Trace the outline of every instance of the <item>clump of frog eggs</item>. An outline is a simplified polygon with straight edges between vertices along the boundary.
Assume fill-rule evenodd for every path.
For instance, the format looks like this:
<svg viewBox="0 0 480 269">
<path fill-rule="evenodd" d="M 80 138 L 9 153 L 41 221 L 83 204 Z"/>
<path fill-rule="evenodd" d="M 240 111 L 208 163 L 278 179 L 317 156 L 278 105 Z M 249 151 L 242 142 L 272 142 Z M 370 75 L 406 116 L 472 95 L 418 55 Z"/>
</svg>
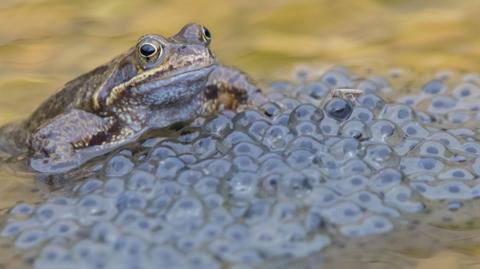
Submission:
<svg viewBox="0 0 480 269">
<path fill-rule="evenodd" d="M 402 214 L 422 213 L 425 209 L 424 200 L 460 201 L 480 197 L 480 186 L 477 182 L 480 172 L 480 147 L 477 130 L 465 128 L 466 123 L 479 120 L 480 77 L 468 74 L 456 87 L 446 87 L 447 76 L 426 83 L 419 94 L 401 97 L 399 103 L 388 103 L 378 96 L 384 91 L 391 90 L 387 81 L 378 77 L 360 80 L 343 69 L 333 69 L 323 73 L 319 79 L 304 81 L 300 74 L 296 81 L 273 83 L 266 92 L 270 101 L 257 108 L 251 108 L 239 113 L 224 113 L 199 123 L 196 128 L 175 138 L 152 138 L 142 143 L 143 151 L 134 155 L 126 150 L 112 155 L 97 178 L 91 178 L 76 185 L 70 195 L 53 197 L 36 206 L 21 203 L 10 210 L 10 217 L 1 233 L 2 237 L 11 238 L 18 250 L 34 253 L 33 264 L 35 268 L 94 268 L 220 268 L 226 265 L 230 268 L 261 268 L 264 262 L 286 257 L 299 258 L 319 252 L 331 244 L 332 236 L 361 237 L 390 232 Z M 364 94 L 353 100 L 336 97 L 325 99 L 333 87 L 353 87 L 363 90 Z M 451 128 L 441 129 L 442 124 L 451 124 Z"/>
</svg>

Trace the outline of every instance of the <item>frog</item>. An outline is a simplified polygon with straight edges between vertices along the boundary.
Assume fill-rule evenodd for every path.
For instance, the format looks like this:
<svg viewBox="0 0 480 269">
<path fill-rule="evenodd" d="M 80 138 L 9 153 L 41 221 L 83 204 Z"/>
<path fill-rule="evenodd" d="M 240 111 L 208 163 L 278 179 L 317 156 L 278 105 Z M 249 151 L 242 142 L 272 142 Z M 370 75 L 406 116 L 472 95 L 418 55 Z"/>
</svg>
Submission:
<svg viewBox="0 0 480 269">
<path fill-rule="evenodd" d="M 2 130 L 2 140 L 10 142 L 2 148 L 17 149 L 24 149 L 28 154 L 29 167 L 37 172 L 49 174 L 65 173 L 81 166 L 93 158 L 104 155 L 127 144 L 134 142 L 152 130 L 157 130 L 181 123 L 190 122 L 196 118 L 211 115 L 222 110 L 235 110 L 242 106 L 260 104 L 263 99 L 262 92 L 248 75 L 236 68 L 220 64 L 210 47 L 212 35 L 206 27 L 196 23 L 188 23 L 177 33 L 168 37 L 155 34 L 142 35 L 134 46 L 110 61 L 66 83 L 63 88 L 46 100 L 25 120 L 17 124 L 5 126 Z"/>
</svg>

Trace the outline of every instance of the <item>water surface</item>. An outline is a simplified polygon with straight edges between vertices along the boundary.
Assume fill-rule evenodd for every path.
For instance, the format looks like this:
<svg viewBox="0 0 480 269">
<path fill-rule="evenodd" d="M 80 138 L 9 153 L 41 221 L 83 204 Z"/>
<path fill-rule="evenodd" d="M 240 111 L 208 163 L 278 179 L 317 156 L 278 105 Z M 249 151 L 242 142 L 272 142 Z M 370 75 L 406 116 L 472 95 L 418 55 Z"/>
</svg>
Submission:
<svg viewBox="0 0 480 269">
<path fill-rule="evenodd" d="M 311 0 L 291 1 L 188 1 L 137 1 L 129 3 L 111 0 L 100 3 L 81 1 L 18 1 L 4 0 L 0 4 L 0 124 L 25 118 L 45 99 L 69 80 L 105 62 L 135 44 L 137 38 L 146 33 L 173 34 L 187 22 L 194 21 L 206 25 L 213 34 L 212 47 L 222 62 L 240 67 L 261 82 L 284 76 L 295 64 L 312 63 L 317 66 L 344 65 L 361 70 L 371 68 L 385 75 L 391 67 L 399 67 L 408 71 L 410 79 L 421 84 L 427 76 L 445 69 L 468 71 L 480 71 L 480 39 L 478 34 L 480 3 L 474 0 L 454 1 L 380 1 L 315 1 Z M 478 226 L 473 226 L 435 230 L 428 229 L 421 235 L 444 242 L 437 247 L 419 244 L 409 250 L 378 257 L 372 252 L 372 259 L 365 261 L 370 265 L 387 263 L 402 253 L 413 258 L 403 266 L 409 267 L 428 268 L 475 267 L 478 262 L 478 249 L 472 247 L 477 240 Z M 38 201 L 49 195 L 45 187 L 33 181 L 30 175 L 17 174 L 6 168 L 1 168 L 0 175 L 3 180 L 0 190 L 0 208 L 9 208 L 19 201 Z M 8 254 L 1 254 L 0 261 L 11 259 Z M 471 210 L 479 210 L 473 203 Z"/>
</svg>

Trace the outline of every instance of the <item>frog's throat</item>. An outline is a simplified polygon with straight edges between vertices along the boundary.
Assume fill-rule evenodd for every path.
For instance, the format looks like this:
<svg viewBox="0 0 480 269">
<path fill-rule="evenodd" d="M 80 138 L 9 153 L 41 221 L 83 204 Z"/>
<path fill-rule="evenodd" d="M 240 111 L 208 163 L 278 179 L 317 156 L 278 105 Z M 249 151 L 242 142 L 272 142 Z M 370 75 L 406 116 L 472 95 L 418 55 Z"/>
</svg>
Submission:
<svg viewBox="0 0 480 269">
<path fill-rule="evenodd" d="M 110 106 L 118 99 L 119 95 L 127 89 L 133 86 L 138 85 L 152 77 L 158 74 L 166 71 L 165 68 L 156 68 L 143 72 L 137 75 L 131 79 L 112 88 L 106 97 L 103 103 L 101 99 L 101 93 L 103 89 L 104 91 L 103 85 L 97 89 L 94 93 L 92 97 L 92 105 L 94 111 L 98 111 L 103 107 L 105 108 Z M 188 73 L 192 73 L 200 70 L 212 67 L 215 63 L 215 61 L 207 64 L 199 67 L 183 70 L 180 72 L 174 72 L 170 73 L 164 76 L 159 79 L 170 79 L 180 75 L 184 75 Z"/>
</svg>

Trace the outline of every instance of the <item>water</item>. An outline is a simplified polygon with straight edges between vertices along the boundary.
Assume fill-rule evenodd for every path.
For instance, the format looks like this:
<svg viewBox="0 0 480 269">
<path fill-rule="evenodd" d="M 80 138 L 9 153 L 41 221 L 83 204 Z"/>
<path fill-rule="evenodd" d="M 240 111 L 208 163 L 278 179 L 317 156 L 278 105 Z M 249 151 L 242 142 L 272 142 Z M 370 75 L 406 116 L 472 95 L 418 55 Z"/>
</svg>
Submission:
<svg viewBox="0 0 480 269">
<path fill-rule="evenodd" d="M 390 96 L 390 100 L 400 100 L 400 96 L 421 93 L 420 97 L 412 101 L 419 110 L 443 116 L 442 110 L 452 110 L 463 99 L 461 87 L 456 91 L 455 86 L 460 84 L 465 73 L 453 71 L 453 78 L 445 82 L 453 99 L 434 100 L 428 94 L 436 91 L 435 82 L 422 89 L 423 84 L 433 78 L 436 71 L 445 69 L 474 71 L 478 69 L 475 31 L 478 19 L 475 15 L 479 4 L 474 1 L 452 2 L 382 2 L 374 1 L 333 3 L 326 1 L 272 1 L 259 4 L 234 2 L 228 3 L 194 2 L 186 4 L 175 1 L 159 3 L 145 1 L 127 5 L 108 0 L 100 6 L 94 3 L 53 1 L 19 2 L 4 1 L 0 4 L 2 15 L 1 33 L 0 92 L 0 123 L 23 118 L 65 81 L 104 62 L 133 44 L 138 36 L 147 32 L 170 34 L 176 32 L 186 21 L 196 21 L 207 25 L 214 35 L 213 47 L 222 62 L 238 66 L 252 74 L 257 80 L 265 81 L 282 76 L 296 63 L 313 62 L 321 73 L 331 63 L 347 65 L 354 68 L 356 76 L 395 75 L 399 70 L 388 71 L 388 67 L 399 66 L 405 69 L 399 79 L 392 78 L 392 87 L 383 89 L 383 95 Z M 395 232 L 367 239 L 338 239 L 329 232 L 321 233 L 330 237 L 330 245 L 319 239 L 316 251 L 324 253 L 310 258 L 292 259 L 293 263 L 304 264 L 310 262 L 314 265 L 325 257 L 326 264 L 339 265 L 391 266 L 428 268 L 438 264 L 474 266 L 476 253 L 475 242 L 477 207 L 475 201 L 455 201 L 451 203 L 425 203 L 430 210 L 415 214 L 416 205 L 409 207 L 414 212 L 402 215 L 401 220 L 410 220 L 417 225 L 413 228 L 396 224 Z M 19 201 L 44 203 L 51 195 L 46 187 L 33 181 L 30 176 L 3 169 L 1 173 L 5 181 L 1 188 L 2 208 L 8 209 Z M 462 194 L 465 185 L 442 186 L 451 192 L 425 192 L 424 203 L 437 197 L 444 198 L 451 193 Z M 441 143 L 418 148 L 415 154 L 445 155 L 447 159 L 453 157 L 449 150 L 443 151 Z M 384 165 L 381 158 L 386 151 L 381 148 L 371 148 L 365 161 L 373 168 Z M 444 179 L 459 182 L 458 176 L 469 177 L 468 172 L 476 178 L 475 169 L 470 168 L 466 171 L 452 171 L 444 167 L 441 174 Z M 255 161 L 258 156 L 240 156 L 234 159 L 248 173 L 257 169 Z M 260 140 L 270 149 L 284 147 L 282 139 L 273 139 L 281 130 L 270 130 L 271 136 Z M 244 196 L 255 195 L 256 191 L 246 187 L 242 178 L 229 182 Z M 22 267 L 19 256 L 11 257 L 12 250 L 9 244 L 0 261 Z M 208 159 L 213 152 L 206 141 L 197 143 L 195 153 Z M 301 167 L 305 153 L 291 152 L 285 160 Z M 444 123 L 464 121 L 469 114 L 457 112 L 449 114 Z M 405 126 L 402 131 L 415 136 L 424 132 L 417 125 Z M 465 141 L 461 150 L 472 153 L 477 148 L 476 144 Z M 295 132 L 310 132 L 308 123 L 296 124 Z M 356 111 L 351 114 L 368 122 L 368 111 Z M 352 123 L 343 134 L 358 132 L 358 124 Z M 342 74 L 335 73 L 324 77 L 324 82 L 333 81 L 332 77 L 339 79 Z M 474 128 L 476 121 L 468 119 L 462 126 Z M 422 166 L 435 171 L 435 162 L 427 162 Z M 374 84 L 364 82 L 363 87 L 382 84 L 373 77 Z M 337 216 L 326 214 L 327 221 L 335 222 Z M 335 122 L 331 121 L 322 125 L 335 128 Z M 413 243 L 405 239 L 418 238 L 422 241 Z M 445 77 L 450 72 L 441 72 L 436 78 Z M 377 253 L 389 245 L 387 253 Z M 402 161 L 408 163 L 418 163 L 415 159 Z M 37 255 L 21 249 L 22 254 Z M 246 151 L 245 147 L 238 146 L 237 151 Z M 375 72 L 365 72 L 370 67 L 374 67 Z M 262 123 L 257 123 L 257 129 L 262 131 Z M 331 151 L 344 150 L 339 145 Z M 285 105 L 296 103 L 290 99 Z"/>
</svg>

